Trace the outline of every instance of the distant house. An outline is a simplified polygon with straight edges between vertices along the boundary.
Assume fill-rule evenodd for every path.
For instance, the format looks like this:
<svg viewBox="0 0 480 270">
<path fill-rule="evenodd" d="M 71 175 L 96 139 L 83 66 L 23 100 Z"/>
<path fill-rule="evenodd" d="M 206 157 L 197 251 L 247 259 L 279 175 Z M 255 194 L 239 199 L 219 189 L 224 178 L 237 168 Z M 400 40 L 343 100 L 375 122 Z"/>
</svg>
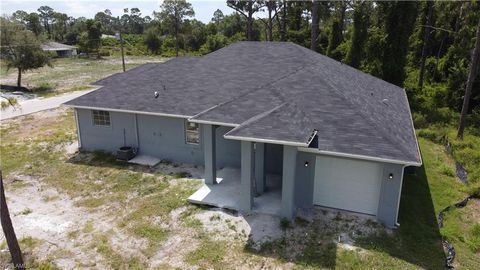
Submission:
<svg viewBox="0 0 480 270">
<path fill-rule="evenodd" d="M 178 57 L 161 64 L 151 63 L 96 81 L 99 89 L 65 103 L 75 109 L 80 149 L 114 151 L 125 145 L 136 147 L 139 154 L 152 156 L 177 162 L 204 165 L 206 186 L 202 187 L 198 200 L 192 197 L 188 201 L 208 204 L 216 191 L 222 202 L 212 205 L 245 211 L 271 211 L 290 220 L 295 217 L 297 208 L 308 208 L 317 205 L 371 215 L 389 227 L 396 227 L 400 201 L 404 168 L 408 166 L 421 166 L 422 162 L 405 90 L 401 88 L 295 44 L 278 42 L 239 42 L 201 57 Z M 225 167 L 237 171 L 229 178 L 216 174 Z"/>
<path fill-rule="evenodd" d="M 77 55 L 77 47 L 60 43 L 51 41 L 48 42 L 43 44 L 42 43 L 41 48 L 45 51 L 52 52 L 56 52 L 58 57 L 69 57 Z"/>
</svg>

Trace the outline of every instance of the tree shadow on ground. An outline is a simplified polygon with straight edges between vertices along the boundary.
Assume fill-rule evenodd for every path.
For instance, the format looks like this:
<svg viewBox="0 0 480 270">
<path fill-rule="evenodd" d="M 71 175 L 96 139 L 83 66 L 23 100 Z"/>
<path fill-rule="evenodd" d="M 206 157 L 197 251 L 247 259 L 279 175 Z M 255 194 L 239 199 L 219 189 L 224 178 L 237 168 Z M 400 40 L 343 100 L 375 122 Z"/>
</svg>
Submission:
<svg viewBox="0 0 480 270">
<path fill-rule="evenodd" d="M 426 269 L 441 269 L 445 268 L 445 256 L 441 240 L 441 235 L 439 229 L 425 169 L 423 166 L 417 170 L 416 175 L 405 175 L 403 185 L 399 216 L 399 222 L 401 225 L 392 235 L 380 234 L 370 237 L 363 238 L 356 241 L 356 245 L 366 249 L 374 250 L 386 253 L 393 257 L 397 258 Z"/>
</svg>

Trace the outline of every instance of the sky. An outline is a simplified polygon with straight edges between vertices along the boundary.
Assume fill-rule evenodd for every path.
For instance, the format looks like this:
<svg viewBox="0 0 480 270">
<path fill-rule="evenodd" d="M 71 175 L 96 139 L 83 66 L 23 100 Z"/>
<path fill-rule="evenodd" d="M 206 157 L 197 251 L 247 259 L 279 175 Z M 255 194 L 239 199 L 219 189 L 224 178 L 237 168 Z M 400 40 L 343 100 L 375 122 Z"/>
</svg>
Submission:
<svg viewBox="0 0 480 270">
<path fill-rule="evenodd" d="M 96 13 L 108 9 L 111 11 L 113 16 L 119 16 L 123 15 L 123 9 L 136 7 L 141 10 L 142 16 L 151 15 L 154 10 L 159 12 L 159 7 L 163 1 L 159 0 L 154 1 L 150 0 L 138 0 L 136 1 L 126 0 L 54 0 L 0 0 L 0 14 L 6 14 L 10 15 L 17 10 L 23 10 L 29 12 L 36 12 L 39 7 L 43 5 L 50 6 L 56 11 L 61 12 L 74 17 L 80 17 L 93 18 Z M 234 12 L 228 7 L 225 0 L 188 0 L 192 5 L 195 12 L 195 18 L 207 24 L 211 19 L 215 10 L 220 9 L 226 15 Z"/>
</svg>

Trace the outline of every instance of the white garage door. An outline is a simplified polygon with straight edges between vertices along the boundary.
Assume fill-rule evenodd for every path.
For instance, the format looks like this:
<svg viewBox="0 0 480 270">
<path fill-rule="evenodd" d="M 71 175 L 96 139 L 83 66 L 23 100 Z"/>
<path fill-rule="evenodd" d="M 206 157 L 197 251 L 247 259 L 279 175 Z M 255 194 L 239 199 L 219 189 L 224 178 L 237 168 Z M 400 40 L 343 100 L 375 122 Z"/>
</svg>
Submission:
<svg viewBox="0 0 480 270">
<path fill-rule="evenodd" d="M 372 162 L 322 156 L 317 156 L 316 161 L 314 191 L 314 204 L 324 206 L 352 211 L 369 214 L 376 215 L 377 211 L 381 187 L 382 169 L 382 164 Z"/>
</svg>

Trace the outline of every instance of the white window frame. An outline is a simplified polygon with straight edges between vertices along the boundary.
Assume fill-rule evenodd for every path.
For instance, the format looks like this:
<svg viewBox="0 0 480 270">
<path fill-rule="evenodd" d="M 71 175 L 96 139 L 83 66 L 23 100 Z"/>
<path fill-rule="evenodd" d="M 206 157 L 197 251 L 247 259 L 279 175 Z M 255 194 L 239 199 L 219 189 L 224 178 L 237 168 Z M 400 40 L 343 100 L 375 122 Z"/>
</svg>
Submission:
<svg viewBox="0 0 480 270">
<path fill-rule="evenodd" d="M 96 110 L 92 110 L 92 123 L 94 126 L 103 127 L 111 127 L 111 116 L 109 111 Z M 97 117 L 99 121 L 103 122 L 103 124 L 101 123 L 96 122 L 96 117 Z M 103 116 L 103 120 L 102 118 Z"/>
<path fill-rule="evenodd" d="M 200 125 L 197 123 L 190 122 L 187 120 L 185 120 L 184 129 L 185 139 L 185 143 L 189 145 L 199 145 L 200 143 Z M 191 134 L 196 135 L 197 139 L 198 137 L 198 142 L 193 142 L 188 140 L 189 136 L 187 135 Z M 196 126 L 197 128 L 197 130 L 189 130 L 189 125 L 192 124 Z"/>
</svg>

